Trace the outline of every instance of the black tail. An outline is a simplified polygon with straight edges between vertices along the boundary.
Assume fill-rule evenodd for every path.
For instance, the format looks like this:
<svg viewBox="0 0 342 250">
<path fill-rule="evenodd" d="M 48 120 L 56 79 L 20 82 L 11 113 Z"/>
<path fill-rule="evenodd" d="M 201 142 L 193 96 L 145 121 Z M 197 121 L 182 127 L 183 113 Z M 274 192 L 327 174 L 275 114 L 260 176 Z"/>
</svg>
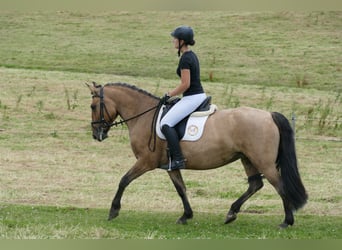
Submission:
<svg viewBox="0 0 342 250">
<path fill-rule="evenodd" d="M 297 165 L 297 160 L 295 148 L 294 134 L 290 124 L 286 117 L 279 113 L 273 111 L 272 117 L 279 130 L 280 136 L 280 140 L 277 161 L 277 166 L 280 170 L 281 177 L 282 181 L 282 191 L 287 201 L 292 205 L 292 209 L 296 210 L 304 206 L 307 201 L 308 197 L 300 176 Z"/>
</svg>

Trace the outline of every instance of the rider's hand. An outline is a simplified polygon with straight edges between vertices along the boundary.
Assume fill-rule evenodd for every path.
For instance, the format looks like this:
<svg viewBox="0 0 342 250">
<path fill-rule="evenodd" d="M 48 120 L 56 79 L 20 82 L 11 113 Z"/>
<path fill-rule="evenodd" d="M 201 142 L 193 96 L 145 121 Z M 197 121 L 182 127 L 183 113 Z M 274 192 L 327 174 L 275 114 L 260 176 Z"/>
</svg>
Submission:
<svg viewBox="0 0 342 250">
<path fill-rule="evenodd" d="M 160 100 L 160 101 L 162 104 L 166 104 L 168 100 L 170 97 L 167 92 Z"/>
</svg>

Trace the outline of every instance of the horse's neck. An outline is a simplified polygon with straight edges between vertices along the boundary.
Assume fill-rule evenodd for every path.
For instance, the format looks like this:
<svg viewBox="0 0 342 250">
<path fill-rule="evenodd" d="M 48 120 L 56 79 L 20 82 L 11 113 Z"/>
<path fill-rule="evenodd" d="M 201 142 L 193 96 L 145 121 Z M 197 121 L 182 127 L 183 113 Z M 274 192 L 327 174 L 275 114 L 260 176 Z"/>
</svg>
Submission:
<svg viewBox="0 0 342 250">
<path fill-rule="evenodd" d="M 143 113 L 144 112 L 157 105 L 157 100 L 144 94 L 134 90 L 129 89 L 121 88 L 117 91 L 113 91 L 112 97 L 115 104 L 116 102 L 116 107 L 120 116 L 125 120 L 129 119 Z M 132 125 L 129 128 L 136 124 L 137 120 L 141 121 L 148 120 L 152 120 L 154 109 L 150 112 L 149 112 L 129 121 L 126 125 Z"/>
</svg>

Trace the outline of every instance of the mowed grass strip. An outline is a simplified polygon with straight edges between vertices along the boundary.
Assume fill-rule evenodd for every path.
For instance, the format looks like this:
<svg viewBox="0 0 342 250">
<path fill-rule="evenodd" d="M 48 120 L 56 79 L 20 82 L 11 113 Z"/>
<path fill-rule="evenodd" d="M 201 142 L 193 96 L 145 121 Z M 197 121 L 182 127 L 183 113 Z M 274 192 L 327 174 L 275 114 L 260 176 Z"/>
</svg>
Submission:
<svg viewBox="0 0 342 250">
<path fill-rule="evenodd" d="M 237 221 L 229 225 L 224 225 L 222 216 L 210 213 L 200 213 L 186 225 L 175 225 L 176 213 L 164 212 L 152 212 L 122 211 L 121 216 L 114 221 L 107 221 L 103 215 L 106 211 L 102 209 L 85 209 L 70 207 L 23 206 L 6 204 L 0 206 L 1 211 L 0 218 L 0 238 L 23 239 L 73 239 L 88 238 L 95 239 L 100 238 L 123 239 L 338 239 L 342 237 L 342 225 L 340 217 L 330 216 L 299 215 L 297 225 L 285 230 L 280 230 L 275 225 L 278 221 L 277 216 L 258 214 L 248 214 L 242 213 Z"/>
</svg>

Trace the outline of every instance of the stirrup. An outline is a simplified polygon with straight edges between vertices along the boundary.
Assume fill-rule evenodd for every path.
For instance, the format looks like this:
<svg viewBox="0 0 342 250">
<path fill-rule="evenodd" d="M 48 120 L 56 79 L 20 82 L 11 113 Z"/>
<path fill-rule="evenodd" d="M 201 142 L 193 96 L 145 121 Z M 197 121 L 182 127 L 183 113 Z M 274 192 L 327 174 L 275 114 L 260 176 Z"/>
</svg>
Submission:
<svg viewBox="0 0 342 250">
<path fill-rule="evenodd" d="M 167 171 L 171 171 L 181 169 L 185 169 L 185 164 L 186 160 L 185 159 L 177 160 L 171 160 L 171 158 L 169 158 L 169 162 Z"/>
</svg>

